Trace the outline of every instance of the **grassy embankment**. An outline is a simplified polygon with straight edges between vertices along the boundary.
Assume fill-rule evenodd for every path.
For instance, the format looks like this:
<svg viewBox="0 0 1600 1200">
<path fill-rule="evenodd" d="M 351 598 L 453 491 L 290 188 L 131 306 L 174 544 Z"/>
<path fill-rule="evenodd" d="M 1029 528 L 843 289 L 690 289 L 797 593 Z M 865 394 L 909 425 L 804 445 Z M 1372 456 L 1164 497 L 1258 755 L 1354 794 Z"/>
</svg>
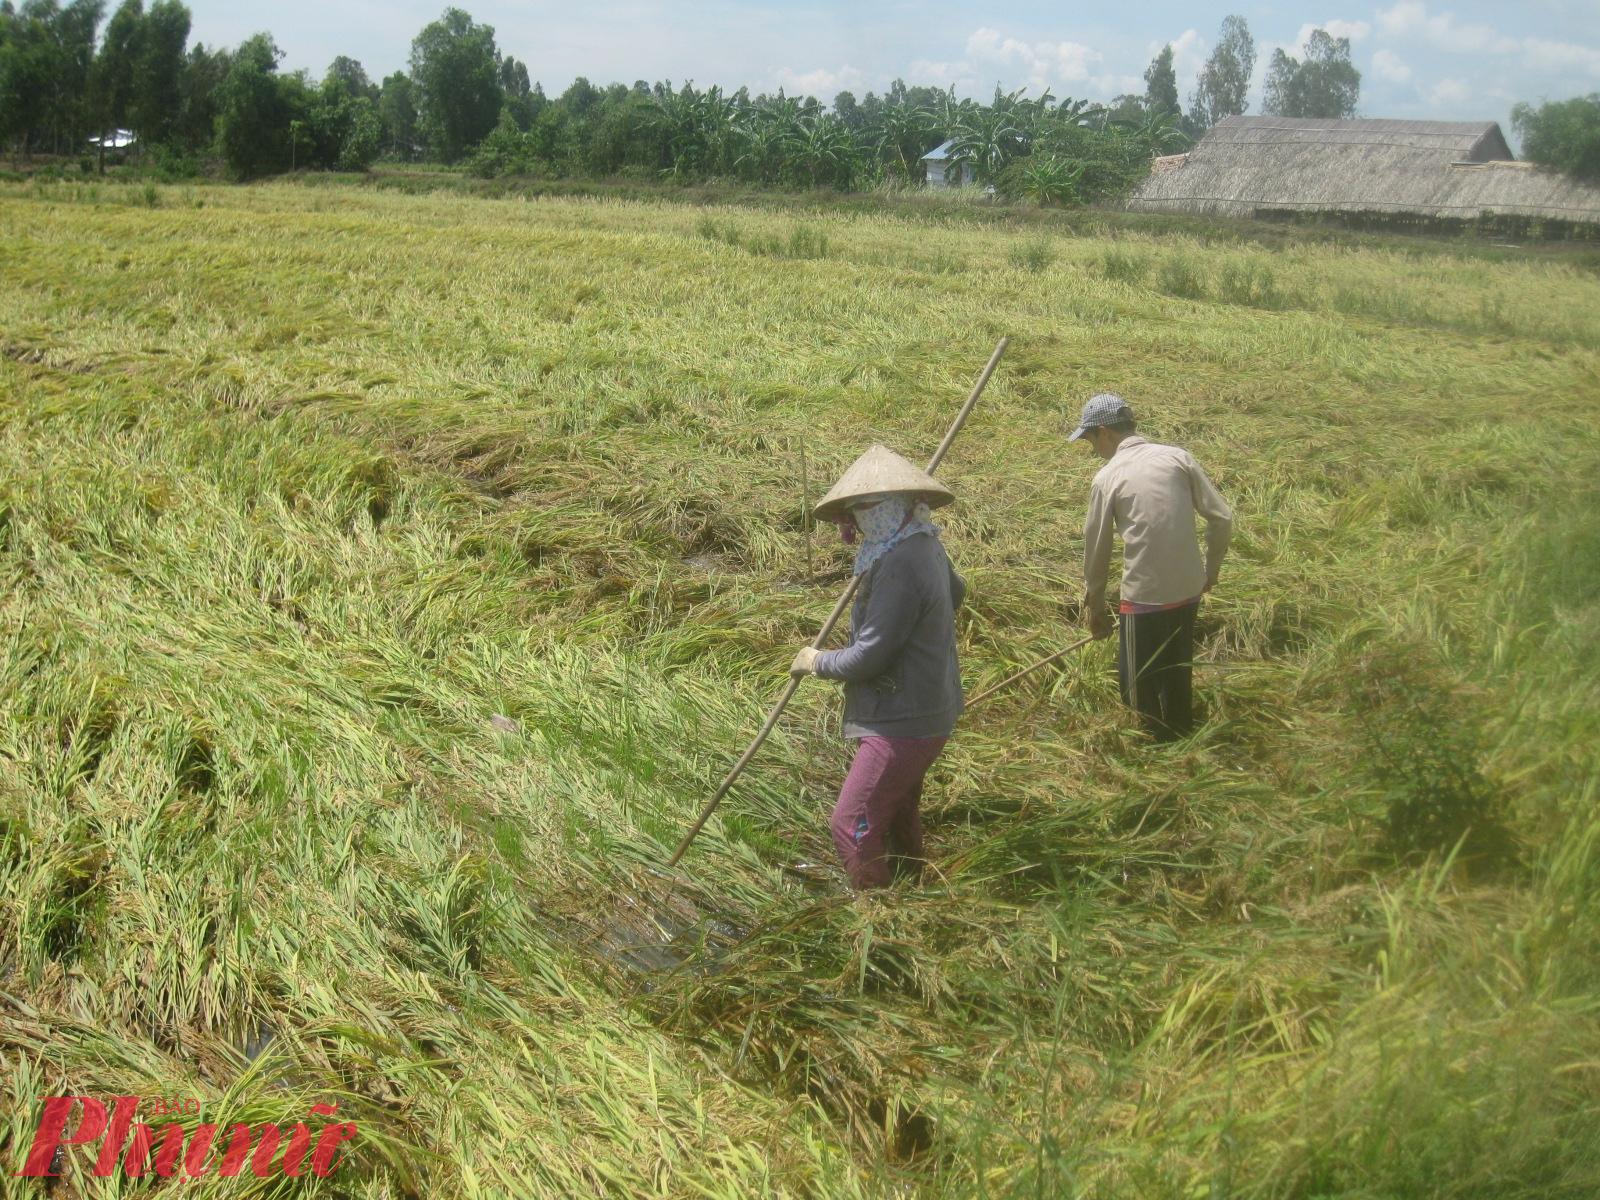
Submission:
<svg viewBox="0 0 1600 1200">
<path fill-rule="evenodd" d="M 1590 1196 L 1600 1180 L 1600 816 L 1596 813 L 1600 702 L 1600 281 L 1574 265 L 1284 239 L 1276 250 L 1172 236 L 1066 236 L 862 215 L 819 217 L 571 200 L 493 201 L 286 187 L 165 189 L 138 207 L 78 184 L 0 189 L 0 580 L 0 1162 L 13 1171 L 44 1094 L 201 1095 L 210 1120 L 295 1120 L 330 1095 L 363 1125 L 363 1154 L 314 1195 L 796 1194 Z M 1130 394 L 1153 435 L 1191 446 L 1238 509 L 1236 551 L 1202 617 L 1204 732 L 1181 750 L 1151 750 L 1127 730 L 1103 645 L 971 715 L 933 779 L 927 811 L 939 874 L 925 889 L 854 902 L 782 870 L 829 857 L 823 818 L 843 764 L 828 686 L 813 683 L 690 855 L 682 888 L 650 874 L 757 724 L 792 653 L 832 604 L 846 552 L 833 544 L 808 583 L 798 528 L 798 439 L 828 478 L 873 439 L 925 456 L 1000 333 L 1014 346 L 943 473 L 960 496 L 945 537 L 973 589 L 960 629 L 970 689 L 1067 640 L 1088 459 L 1059 440 L 1063 411 L 1105 386 Z M 1384 832 L 1389 800 L 1461 806 L 1477 796 L 1501 805 L 1518 861 L 1404 859 Z M 194 1194 L 268 1194 L 242 1179 Z M 684 957 L 670 975 L 629 964 Z"/>
</svg>

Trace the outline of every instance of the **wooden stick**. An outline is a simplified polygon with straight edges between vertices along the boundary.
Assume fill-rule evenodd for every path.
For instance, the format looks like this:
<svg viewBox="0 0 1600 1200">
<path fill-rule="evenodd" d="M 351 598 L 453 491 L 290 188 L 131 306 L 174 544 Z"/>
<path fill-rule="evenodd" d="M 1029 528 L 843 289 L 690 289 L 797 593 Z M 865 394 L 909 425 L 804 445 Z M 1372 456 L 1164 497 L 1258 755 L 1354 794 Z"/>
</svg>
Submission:
<svg viewBox="0 0 1600 1200">
<path fill-rule="evenodd" d="M 1063 658 L 1095 639 L 1091 636 L 1084 638 L 1073 644 L 1038 661 L 985 690 L 965 703 L 968 710 L 990 696 L 1039 669 Z"/>
<path fill-rule="evenodd" d="M 805 441 L 802 436 L 798 441 L 802 483 L 802 525 L 805 537 L 807 572 L 805 581 L 809 584 L 814 577 L 811 507 L 809 497 L 809 483 Z"/>
<path fill-rule="evenodd" d="M 680 842 L 667 865 L 675 866 L 768 736 L 800 685 L 802 676 L 791 676 L 785 689 L 773 707 L 760 731 L 724 779 Z M 946 435 L 925 468 L 930 475 L 936 470 L 969 416 L 1008 345 L 1010 338 L 1002 337 Z M 811 646 L 820 650 L 853 597 L 860 582 L 860 576 L 853 576 Z"/>
</svg>

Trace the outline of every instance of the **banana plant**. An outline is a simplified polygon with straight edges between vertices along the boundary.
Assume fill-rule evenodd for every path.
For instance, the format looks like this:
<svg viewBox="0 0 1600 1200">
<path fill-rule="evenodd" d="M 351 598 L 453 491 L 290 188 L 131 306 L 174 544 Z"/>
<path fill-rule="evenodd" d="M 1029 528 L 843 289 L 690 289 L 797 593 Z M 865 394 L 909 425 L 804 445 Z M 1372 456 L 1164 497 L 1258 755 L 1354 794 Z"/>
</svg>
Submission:
<svg viewBox="0 0 1600 1200">
<path fill-rule="evenodd" d="M 1070 205 L 1082 203 L 1084 199 L 1080 186 L 1085 168 L 1083 163 L 1072 163 L 1053 155 L 1038 154 L 1018 162 L 1008 181 L 1008 190 L 1041 206 L 1053 204 Z"/>
<path fill-rule="evenodd" d="M 809 113 L 800 117 L 783 140 L 795 163 L 807 172 L 812 188 L 819 187 L 825 178 L 846 183 L 853 169 L 857 154 L 855 138 L 845 124 L 833 114 Z"/>
</svg>

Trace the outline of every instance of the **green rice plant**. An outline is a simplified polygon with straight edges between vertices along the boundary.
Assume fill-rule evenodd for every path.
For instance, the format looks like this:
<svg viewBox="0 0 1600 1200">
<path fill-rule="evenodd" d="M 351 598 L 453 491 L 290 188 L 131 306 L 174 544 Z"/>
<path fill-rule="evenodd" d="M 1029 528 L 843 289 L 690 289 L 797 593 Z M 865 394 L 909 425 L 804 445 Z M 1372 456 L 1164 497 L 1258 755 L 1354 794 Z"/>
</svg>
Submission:
<svg viewBox="0 0 1600 1200">
<path fill-rule="evenodd" d="M 1481 771 L 1482 739 L 1475 717 L 1452 691 L 1427 646 L 1397 645 L 1369 650 L 1353 668 L 1352 708 L 1362 729 L 1361 756 L 1384 795 L 1386 808 L 1385 839 L 1389 850 L 1400 856 L 1457 854 L 1492 867 L 1515 859 L 1515 850 L 1503 820 L 1500 800 Z"/>
<path fill-rule="evenodd" d="M 1102 272 L 1107 279 L 1136 286 L 1142 284 L 1149 275 L 1151 263 L 1149 254 L 1127 249 L 1120 245 L 1114 245 L 1102 254 L 1100 262 Z"/>
<path fill-rule="evenodd" d="M 738 247 L 741 243 L 741 235 L 737 226 L 731 222 L 719 220 L 706 215 L 697 223 L 696 230 L 699 236 L 707 240 L 721 242 L 728 245 Z"/>
<path fill-rule="evenodd" d="M 827 257 L 829 252 L 827 236 L 822 230 L 811 226 L 800 225 L 791 230 L 785 249 L 785 256 L 794 259 L 818 259 Z"/>
<path fill-rule="evenodd" d="M 1222 302 L 1275 310 L 1284 306 L 1284 300 L 1277 288 L 1271 265 L 1253 260 L 1228 259 L 1223 265 L 1218 276 L 1218 299 Z"/>
<path fill-rule="evenodd" d="M 1038 238 L 1027 242 L 1016 245 L 1009 251 L 1008 258 L 1012 266 L 1018 269 L 1036 273 L 1046 270 L 1056 259 L 1055 249 L 1047 239 Z"/>
<path fill-rule="evenodd" d="M 1190 252 L 1180 251 L 1167 255 L 1162 259 L 1157 274 L 1157 284 L 1160 290 L 1171 296 L 1188 299 L 1204 299 L 1207 293 L 1206 278 L 1202 268 Z"/>
</svg>

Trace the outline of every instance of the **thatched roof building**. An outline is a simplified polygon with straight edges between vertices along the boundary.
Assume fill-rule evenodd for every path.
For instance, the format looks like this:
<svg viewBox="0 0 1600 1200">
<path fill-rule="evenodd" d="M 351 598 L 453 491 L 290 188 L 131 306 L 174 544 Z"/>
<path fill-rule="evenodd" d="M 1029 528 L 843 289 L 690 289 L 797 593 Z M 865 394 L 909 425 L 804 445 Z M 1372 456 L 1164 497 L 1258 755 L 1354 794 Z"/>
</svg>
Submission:
<svg viewBox="0 0 1600 1200">
<path fill-rule="evenodd" d="M 1328 120 L 1238 116 L 1219 121 L 1187 155 L 1165 158 L 1129 201 L 1130 210 L 1255 215 L 1297 211 L 1418 215 L 1431 218 L 1475 219 L 1485 214 L 1600 224 L 1600 188 L 1580 184 L 1562 175 L 1514 160 L 1499 126 L 1495 123 L 1382 120 Z"/>
</svg>

